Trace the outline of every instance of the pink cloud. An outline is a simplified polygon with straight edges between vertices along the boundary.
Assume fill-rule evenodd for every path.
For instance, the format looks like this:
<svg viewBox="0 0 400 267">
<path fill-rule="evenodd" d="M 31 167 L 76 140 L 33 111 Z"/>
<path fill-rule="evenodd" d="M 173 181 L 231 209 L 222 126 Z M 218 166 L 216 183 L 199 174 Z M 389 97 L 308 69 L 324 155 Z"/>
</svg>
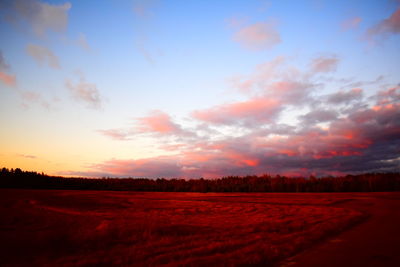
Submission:
<svg viewBox="0 0 400 267">
<path fill-rule="evenodd" d="M 390 34 L 399 34 L 400 32 L 400 8 L 399 8 L 388 18 L 384 19 L 375 25 L 369 28 L 366 33 L 367 37 L 372 38 L 376 36 L 386 36 Z"/>
<path fill-rule="evenodd" d="M 0 71 L 0 81 L 6 85 L 11 87 L 15 87 L 16 85 L 16 79 L 15 75 L 10 75 L 6 73 Z"/>
<path fill-rule="evenodd" d="M 308 98 L 310 91 L 314 85 L 310 83 L 293 81 L 279 81 L 271 84 L 265 87 L 264 88 L 264 93 L 266 97 L 278 99 L 280 103 L 287 105 L 290 104 L 301 105 Z"/>
<path fill-rule="evenodd" d="M 137 118 L 138 126 L 139 131 L 144 133 L 151 132 L 161 134 L 180 134 L 185 133 L 181 126 L 173 122 L 171 118 L 167 113 L 157 110 L 150 112 L 149 116 Z"/>
<path fill-rule="evenodd" d="M 399 103 L 400 101 L 400 85 L 398 86 L 397 86 L 390 88 L 387 90 L 379 92 L 377 96 L 378 102 L 378 104 L 383 105 L 394 103 Z"/>
<path fill-rule="evenodd" d="M 242 28 L 235 33 L 233 39 L 244 47 L 250 50 L 258 50 L 269 49 L 273 47 L 281 42 L 280 34 L 274 29 L 276 27 L 271 23 L 264 22 L 260 22 Z"/>
<path fill-rule="evenodd" d="M 328 175 L 334 173 L 356 173 L 370 171 L 382 171 L 393 170 L 398 167 L 398 153 L 400 149 L 400 105 L 396 102 L 379 102 L 381 98 L 377 98 L 377 103 L 371 107 L 362 105 L 337 118 L 335 112 L 327 111 L 321 115 L 319 109 L 315 107 L 309 113 L 313 117 L 308 124 L 302 124 L 295 128 L 279 127 L 275 130 L 257 129 L 252 125 L 243 126 L 253 130 L 246 134 L 236 137 L 226 136 L 220 139 L 206 138 L 200 138 L 183 141 L 175 146 L 171 142 L 171 149 L 179 154 L 175 155 L 135 160 L 111 160 L 92 166 L 93 171 L 114 176 L 154 177 L 177 177 L 194 178 L 203 177 L 210 178 L 233 175 L 261 174 L 265 173 L 276 174 Z M 231 115 L 237 119 L 258 116 L 258 110 L 257 103 L 252 101 L 242 102 L 217 107 L 209 113 L 200 114 L 204 119 L 221 121 L 221 117 L 216 117 L 218 112 Z M 151 130 L 163 133 L 179 132 L 181 128 L 171 122 L 170 117 L 160 112 L 156 112 L 151 118 L 143 121 Z M 396 97 L 394 90 L 390 89 L 376 94 L 380 96 Z M 329 123 L 326 127 L 321 128 L 313 124 L 322 121 Z M 253 117 L 254 123 L 261 119 Z M 282 132 L 280 134 L 268 135 L 275 132 Z M 264 110 L 264 104 L 259 109 Z"/>
<path fill-rule="evenodd" d="M 193 117 L 199 120 L 217 124 L 243 124 L 248 125 L 253 124 L 264 123 L 273 121 L 275 115 L 278 114 L 281 109 L 281 103 L 275 99 L 263 98 L 254 98 L 246 101 L 238 102 L 227 104 L 222 105 L 210 108 L 210 109 L 195 111 L 192 113 Z"/>
<path fill-rule="evenodd" d="M 257 87 L 265 87 L 267 83 L 282 78 L 281 70 L 284 65 L 286 61 L 286 58 L 282 56 L 278 56 L 270 61 L 257 65 L 257 66 L 253 74 L 252 73 L 249 77 L 235 76 L 230 79 L 232 86 L 236 88 L 240 91 L 244 93 L 251 93 L 251 91 Z"/>
<path fill-rule="evenodd" d="M 306 83 L 291 81 L 280 81 L 266 85 L 262 88 L 259 96 L 250 98 L 244 101 L 236 102 L 215 106 L 208 109 L 199 110 L 192 112 L 192 117 L 198 120 L 218 125 L 244 126 L 249 127 L 261 126 L 265 124 L 270 124 L 276 121 L 281 112 L 290 105 L 296 105 L 300 106 L 304 104 L 308 98 L 313 85 Z"/>
<path fill-rule="evenodd" d="M 331 72 L 336 70 L 339 60 L 337 57 L 333 56 L 329 56 L 327 57 L 319 57 L 312 60 L 311 67 L 312 71 L 317 72 Z"/>
<path fill-rule="evenodd" d="M 6 85 L 11 87 L 15 87 L 16 85 L 16 79 L 15 75 L 11 75 L 6 73 L 7 72 L 10 70 L 10 66 L 6 61 L 1 50 L 0 51 L 0 81 Z"/>
<path fill-rule="evenodd" d="M 91 166 L 91 168 L 105 174 L 109 174 L 113 176 L 118 176 L 125 177 L 129 176 L 134 177 L 148 177 L 152 178 L 169 177 L 182 177 L 182 171 L 176 159 L 169 157 L 156 157 L 154 158 L 143 159 L 135 160 L 117 160 L 115 159 Z"/>
</svg>

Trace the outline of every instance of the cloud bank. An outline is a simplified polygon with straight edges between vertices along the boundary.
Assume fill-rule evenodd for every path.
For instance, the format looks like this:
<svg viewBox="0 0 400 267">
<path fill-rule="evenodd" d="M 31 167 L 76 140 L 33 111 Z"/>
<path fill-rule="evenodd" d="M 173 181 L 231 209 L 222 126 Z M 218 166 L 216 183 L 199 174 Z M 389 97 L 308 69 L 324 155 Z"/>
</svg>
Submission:
<svg viewBox="0 0 400 267">
<path fill-rule="evenodd" d="M 90 173 L 95 173 L 107 176 L 158 177 L 212 178 L 230 175 L 268 174 L 282 174 L 291 176 L 308 175 L 336 175 L 352 173 L 398 171 L 400 164 L 400 86 L 387 86 L 373 95 L 366 96 L 363 88 L 351 88 L 341 89 L 325 94 L 317 93 L 323 86 L 320 79 L 321 75 L 328 75 L 337 68 L 338 61 L 337 57 L 319 57 L 309 63 L 310 68 L 303 73 L 282 66 L 283 60 L 277 59 L 258 66 L 254 73 L 242 78 L 251 87 L 251 93 L 246 92 L 247 99 L 193 111 L 188 119 L 196 126 L 189 127 L 176 123 L 169 114 L 161 111 L 154 111 L 145 116 L 136 119 L 131 131 L 124 130 L 122 135 L 112 131 L 102 133 L 114 139 L 133 139 L 144 134 L 154 138 L 154 146 L 165 151 L 167 155 L 135 160 L 114 159 L 92 165 Z M 294 110 L 303 110 L 303 112 L 291 112 Z M 264 75 L 266 69 L 269 75 Z"/>
</svg>

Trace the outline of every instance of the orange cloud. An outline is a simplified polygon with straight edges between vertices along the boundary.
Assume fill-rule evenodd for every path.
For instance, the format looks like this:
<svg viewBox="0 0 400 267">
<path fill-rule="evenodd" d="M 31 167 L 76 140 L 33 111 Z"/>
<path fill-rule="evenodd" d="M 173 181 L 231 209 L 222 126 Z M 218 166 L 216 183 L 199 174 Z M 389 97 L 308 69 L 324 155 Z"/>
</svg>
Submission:
<svg viewBox="0 0 400 267">
<path fill-rule="evenodd" d="M 4 84 L 8 86 L 15 87 L 16 85 L 16 79 L 15 75 L 9 75 L 5 73 L 0 71 L 0 81 L 4 83 Z"/>
</svg>

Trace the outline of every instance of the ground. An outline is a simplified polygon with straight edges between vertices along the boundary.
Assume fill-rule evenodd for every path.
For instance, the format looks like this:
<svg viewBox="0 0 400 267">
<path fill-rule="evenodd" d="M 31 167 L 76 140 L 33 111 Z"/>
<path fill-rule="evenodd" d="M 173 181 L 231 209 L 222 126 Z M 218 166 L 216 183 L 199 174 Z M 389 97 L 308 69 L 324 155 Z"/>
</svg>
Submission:
<svg viewBox="0 0 400 267">
<path fill-rule="evenodd" d="M 216 265 L 235 266 L 239 265 L 286 266 L 394 266 L 399 262 L 400 248 L 398 244 L 400 217 L 400 193 L 175 193 L 45 190 L 0 189 L 0 204 L 0 257 L 4 266 L 91 266 L 95 265 L 174 266 L 178 265 L 193 266 Z"/>
</svg>

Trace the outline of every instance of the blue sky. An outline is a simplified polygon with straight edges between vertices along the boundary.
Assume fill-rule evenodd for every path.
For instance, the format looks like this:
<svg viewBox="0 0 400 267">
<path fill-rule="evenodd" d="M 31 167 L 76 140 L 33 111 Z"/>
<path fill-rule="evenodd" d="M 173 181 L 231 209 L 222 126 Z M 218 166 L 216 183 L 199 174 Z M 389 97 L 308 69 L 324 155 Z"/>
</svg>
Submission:
<svg viewBox="0 0 400 267">
<path fill-rule="evenodd" d="M 181 1 L 60 1 L 18 0 L 3 2 L 0 7 L 1 58 L 0 65 L 0 122 L 3 126 L 0 131 L 0 159 L 6 167 L 18 167 L 46 172 L 52 174 L 94 176 L 201 177 L 269 173 L 293 175 L 354 173 L 366 171 L 390 171 L 399 168 L 399 121 L 400 16 L 399 1 Z M 391 148 L 377 159 L 374 155 L 383 147 Z M 372 127 L 391 134 L 378 137 Z M 347 166 L 364 161 L 362 169 Z M 315 137 L 313 142 L 307 142 L 310 135 Z M 355 119 L 366 115 L 368 119 Z"/>
</svg>

